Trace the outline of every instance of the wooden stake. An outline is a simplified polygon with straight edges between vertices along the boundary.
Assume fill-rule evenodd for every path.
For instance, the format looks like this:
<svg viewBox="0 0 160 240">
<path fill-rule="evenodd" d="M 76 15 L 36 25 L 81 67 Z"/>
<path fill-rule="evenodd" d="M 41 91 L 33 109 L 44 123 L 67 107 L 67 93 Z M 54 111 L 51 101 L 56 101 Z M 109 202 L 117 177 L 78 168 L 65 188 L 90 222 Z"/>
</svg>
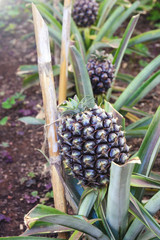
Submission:
<svg viewBox="0 0 160 240">
<path fill-rule="evenodd" d="M 55 63 L 56 65 L 60 64 L 60 53 L 61 55 L 60 51 L 60 47 L 55 43 L 54 44 L 54 57 Z M 57 10 L 55 11 L 59 11 L 58 2 L 59 4 L 60 0 L 53 0 L 53 8 Z M 54 17 L 57 18 L 56 12 L 55 14 L 54 12 Z M 58 76 L 56 77 L 57 79 L 58 81 Z"/>
<path fill-rule="evenodd" d="M 70 36 L 70 31 L 71 13 L 72 1 L 70 0 L 64 0 L 63 20 L 62 36 L 61 53 L 61 59 L 60 74 L 59 93 L 59 104 L 61 104 L 66 98 L 67 87 L 68 71 L 68 56 L 69 52 Z"/>
<path fill-rule="evenodd" d="M 38 61 L 39 75 L 42 92 L 44 107 L 45 111 L 46 125 L 49 149 L 49 154 L 51 161 L 51 179 L 53 188 L 55 209 L 56 208 L 66 213 L 66 203 L 64 193 L 64 188 L 60 178 L 61 168 L 61 164 L 58 147 L 55 122 L 57 119 L 57 111 L 56 96 L 52 69 L 51 60 L 48 29 L 44 21 L 36 7 L 32 2 L 32 8 L 34 24 L 35 33 L 37 49 Z M 66 234 L 65 236 L 63 232 L 59 237 L 66 238 Z"/>
</svg>

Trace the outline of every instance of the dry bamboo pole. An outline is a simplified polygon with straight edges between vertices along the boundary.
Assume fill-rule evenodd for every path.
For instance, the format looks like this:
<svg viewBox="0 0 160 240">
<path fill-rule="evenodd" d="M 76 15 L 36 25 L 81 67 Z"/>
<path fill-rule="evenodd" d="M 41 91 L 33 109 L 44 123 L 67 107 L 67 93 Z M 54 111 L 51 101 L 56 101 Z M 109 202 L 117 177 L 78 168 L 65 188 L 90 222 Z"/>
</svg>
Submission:
<svg viewBox="0 0 160 240">
<path fill-rule="evenodd" d="M 54 57 L 55 63 L 56 65 L 60 63 L 60 48 L 59 47 L 55 42 L 54 47 Z M 53 8 L 57 11 L 59 11 L 58 2 L 59 4 L 60 0 L 53 0 Z M 57 18 L 56 12 L 55 14 L 54 12 L 54 17 Z M 58 80 L 58 75 L 57 78 Z"/>
<path fill-rule="evenodd" d="M 38 63 L 39 75 L 41 87 L 42 91 L 43 101 L 45 112 L 46 126 L 48 142 L 49 149 L 50 165 L 51 179 L 53 188 L 55 209 L 56 208 L 66 213 L 66 204 L 63 184 L 62 184 L 60 175 L 61 171 L 61 164 L 58 147 L 55 122 L 57 119 L 57 112 L 56 95 L 55 91 L 53 75 L 51 61 L 51 55 L 50 51 L 49 38 L 48 29 L 44 21 L 36 7 L 32 2 L 32 8 L 34 25 L 36 42 L 37 49 Z M 67 234 L 61 233 L 59 237 L 63 238 L 67 238 Z"/>
<path fill-rule="evenodd" d="M 61 104 L 66 98 L 67 83 L 68 75 L 68 57 L 69 53 L 70 35 L 70 30 L 71 14 L 72 0 L 64 0 L 63 20 L 62 34 L 61 53 L 60 79 L 59 88 L 59 104 Z"/>
</svg>

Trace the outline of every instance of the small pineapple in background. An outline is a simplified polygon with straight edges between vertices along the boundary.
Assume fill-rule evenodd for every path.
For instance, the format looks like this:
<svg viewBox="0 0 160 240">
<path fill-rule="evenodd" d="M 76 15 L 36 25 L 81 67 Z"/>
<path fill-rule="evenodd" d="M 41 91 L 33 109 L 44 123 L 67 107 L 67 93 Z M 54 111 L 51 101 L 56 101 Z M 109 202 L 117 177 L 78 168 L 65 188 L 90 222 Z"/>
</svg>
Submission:
<svg viewBox="0 0 160 240">
<path fill-rule="evenodd" d="M 100 52 L 96 51 L 95 54 L 92 54 L 87 63 L 87 68 L 91 82 L 93 90 L 93 93 L 96 95 L 105 94 L 107 91 L 111 86 L 111 84 L 114 78 L 115 69 L 113 64 L 112 63 L 112 55 L 105 54 L 104 50 Z"/>
<path fill-rule="evenodd" d="M 106 185 L 109 179 L 111 162 L 113 161 L 119 164 L 124 164 L 128 160 L 129 156 L 129 148 L 126 142 L 123 131 L 119 130 L 122 128 L 117 124 L 117 120 L 113 117 L 112 113 L 108 113 L 103 109 L 96 105 L 91 109 L 87 108 L 88 103 L 83 100 L 80 103 L 77 97 L 73 98 L 75 99 L 70 99 L 59 107 L 63 110 L 61 119 L 59 123 L 58 131 L 60 147 L 60 153 L 65 164 L 71 169 L 71 173 L 84 185 L 91 187 L 102 186 Z"/>
<path fill-rule="evenodd" d="M 98 13 L 98 3 L 94 0 L 76 0 L 74 5 L 73 7 L 72 16 L 78 27 L 88 27 L 92 25 L 96 20 Z"/>
</svg>

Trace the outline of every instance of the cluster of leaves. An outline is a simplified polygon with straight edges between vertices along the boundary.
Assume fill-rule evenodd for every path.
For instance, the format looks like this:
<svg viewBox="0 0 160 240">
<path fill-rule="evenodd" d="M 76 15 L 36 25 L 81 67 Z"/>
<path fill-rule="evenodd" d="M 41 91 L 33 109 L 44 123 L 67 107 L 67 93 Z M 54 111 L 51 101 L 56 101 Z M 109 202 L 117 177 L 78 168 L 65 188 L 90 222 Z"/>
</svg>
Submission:
<svg viewBox="0 0 160 240">
<path fill-rule="evenodd" d="M 30 235 L 50 233 L 53 232 L 71 232 L 70 240 L 75 239 L 80 239 L 84 234 L 90 239 L 102 239 L 106 240 L 113 239 L 113 240 L 120 239 L 126 240 L 143 239 L 159 239 L 160 233 L 160 228 L 153 216 L 160 208 L 160 184 L 159 177 L 151 170 L 154 163 L 160 147 L 160 137 L 159 133 L 160 127 L 160 109 L 159 107 L 153 118 L 138 152 L 125 164 L 120 166 L 112 162 L 111 166 L 110 181 L 108 188 L 107 187 L 99 189 L 93 188 L 82 189 L 77 188 L 77 183 L 71 178 L 69 179 L 71 196 L 80 196 L 72 199 L 79 205 L 78 214 L 71 216 L 56 209 L 42 205 L 38 205 L 34 208 L 26 215 L 25 220 L 28 228 L 23 235 L 24 239 L 28 239 Z M 92 90 L 85 67 L 85 64 L 80 54 L 74 46 L 71 49 L 72 62 L 74 62 L 74 69 L 83 86 L 84 90 L 85 96 L 92 96 Z M 153 196 L 143 205 L 144 190 L 149 189 L 155 189 L 156 194 Z M 104 107 L 106 111 L 112 110 L 115 115 L 122 123 L 124 120 L 120 114 L 112 108 L 109 103 L 106 102 Z M 83 217 L 83 216 L 88 217 L 88 219 Z M 48 238 L 43 238 L 47 240 Z"/>
<path fill-rule="evenodd" d="M 18 92 L 16 93 L 10 97 L 8 98 L 4 101 L 3 101 L 1 105 L 3 109 L 11 109 L 13 107 L 19 102 L 23 101 L 25 99 L 25 95 L 24 95 L 21 93 Z M 6 116 L 1 119 L 0 120 L 0 125 L 3 126 L 7 124 L 9 118 L 10 117 Z"/>
<path fill-rule="evenodd" d="M 6 125 L 7 121 L 8 121 L 8 117 L 7 116 L 3 117 L 0 121 L 0 125 L 2 126 Z"/>
<path fill-rule="evenodd" d="M 2 108 L 6 109 L 10 109 L 18 102 L 20 102 L 24 100 L 25 99 L 25 95 L 24 95 L 21 93 L 18 92 L 16 93 L 12 96 L 8 98 L 4 101 L 3 100 L 1 107 L 2 105 Z"/>
</svg>

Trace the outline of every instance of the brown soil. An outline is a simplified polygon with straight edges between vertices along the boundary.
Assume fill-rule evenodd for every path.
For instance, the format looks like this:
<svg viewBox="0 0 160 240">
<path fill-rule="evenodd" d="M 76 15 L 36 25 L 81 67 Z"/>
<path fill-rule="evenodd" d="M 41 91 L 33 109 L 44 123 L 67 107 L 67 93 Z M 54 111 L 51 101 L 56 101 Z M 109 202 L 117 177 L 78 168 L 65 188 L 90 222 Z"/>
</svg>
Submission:
<svg viewBox="0 0 160 240">
<path fill-rule="evenodd" d="M 50 182 L 50 177 L 46 165 L 46 161 L 42 155 L 36 150 L 41 148 L 44 138 L 43 128 L 35 125 L 25 125 L 17 119 L 25 115 L 36 116 L 39 111 L 39 106 L 42 105 L 42 100 L 40 86 L 38 85 L 28 89 L 24 93 L 26 96 L 24 101 L 19 101 L 10 109 L 6 109 L 0 108 L 0 119 L 8 115 L 9 120 L 5 126 L 0 126 L 0 209 L 0 213 L 7 218 L 1 221 L 0 222 L 0 236 L 14 236 L 21 234 L 25 229 L 23 222 L 24 215 L 34 206 L 38 203 L 45 201 L 51 205 L 54 205 L 52 203 L 53 199 L 44 199 L 47 192 L 52 190 L 49 188 Z M 20 14 L 21 21 L 10 19 L 6 20 L 5 24 L 8 25 L 13 22 L 17 25 L 14 31 L 5 31 L 5 27 L 1 28 L 0 43 L 0 102 L 2 103 L 4 100 L 22 89 L 22 79 L 15 74 L 19 66 L 23 64 L 32 64 L 36 63 L 36 50 L 34 37 L 23 40 L 22 36 L 33 31 L 33 27 L 32 23 L 28 21 L 28 13 Z M 143 110 L 153 113 L 155 112 L 159 104 L 160 94 L 160 86 L 157 86 L 139 105 Z M 142 57 L 137 57 L 137 54 L 132 56 L 125 56 L 122 66 L 122 71 L 135 75 L 141 70 L 137 62 Z M 158 48 L 160 51 L 160 42 L 157 41 L 153 44 L 148 45 L 153 57 L 157 56 Z M 142 140 L 140 139 L 135 139 L 129 141 L 137 148 Z M 137 28 L 139 32 L 144 30 L 144 18 Z M 31 197 L 33 192 L 34 191 L 38 191 L 37 197 Z M 157 159 L 155 167 L 156 171 L 160 164 Z M 144 60 L 151 61 L 151 58 L 143 58 Z"/>
<path fill-rule="evenodd" d="M 24 101 L 19 101 L 10 109 L 6 109 L 0 108 L 0 119 L 8 115 L 9 120 L 5 126 L 0 126 L 0 198 L 0 214 L 3 214 L 7 218 L 0 222 L 0 236 L 14 236 L 21 234 L 24 230 L 23 217 L 29 210 L 39 202 L 43 201 L 46 193 L 52 189 L 48 189 L 50 182 L 50 178 L 46 165 L 46 161 L 42 155 L 37 149 L 41 148 L 44 139 L 43 134 L 43 127 L 30 125 L 28 126 L 18 120 L 18 118 L 28 115 L 36 116 L 39 111 L 39 107 L 42 103 L 41 91 L 39 85 L 34 87 L 33 87 L 24 92 L 26 96 Z M 13 21 L 16 25 L 16 28 L 10 33 L 1 28 L 0 43 L 0 101 L 1 103 L 7 98 L 22 90 L 22 79 L 16 75 L 18 67 L 23 64 L 32 64 L 36 63 L 36 50 L 34 37 L 29 38 L 24 41 L 22 37 L 26 34 L 33 32 L 33 25 L 27 20 L 29 19 L 28 14 L 20 14 L 21 22 L 19 25 L 16 20 L 9 19 L 5 22 L 7 27 Z M 38 195 L 37 198 L 31 197 L 32 191 L 38 191 Z M 3 144 L 7 144 L 7 146 L 3 148 Z M 52 203 L 53 199 L 50 202 Z"/>
</svg>

